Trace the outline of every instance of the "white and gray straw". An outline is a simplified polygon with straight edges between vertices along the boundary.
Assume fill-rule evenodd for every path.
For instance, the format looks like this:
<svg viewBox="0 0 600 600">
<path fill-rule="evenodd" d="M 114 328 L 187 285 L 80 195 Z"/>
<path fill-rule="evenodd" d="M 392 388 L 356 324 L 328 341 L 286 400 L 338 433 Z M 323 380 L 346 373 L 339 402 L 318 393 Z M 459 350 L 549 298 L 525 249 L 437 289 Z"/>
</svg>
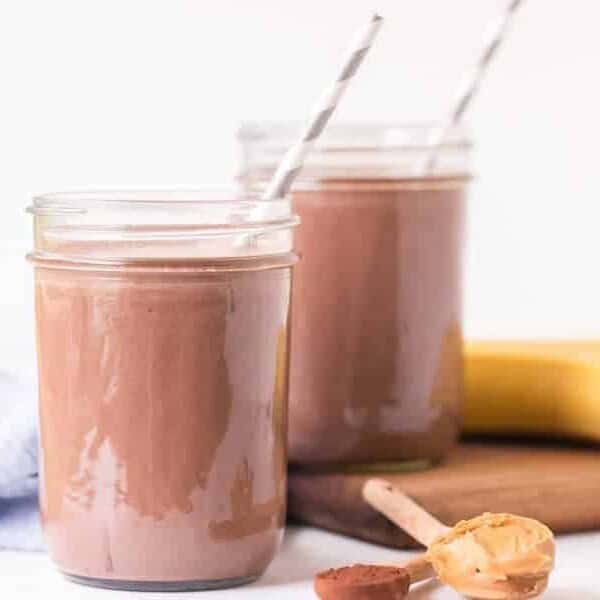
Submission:
<svg viewBox="0 0 600 600">
<path fill-rule="evenodd" d="M 439 147 L 448 137 L 453 127 L 459 123 L 477 92 L 484 77 L 485 73 L 505 38 L 510 25 L 517 10 L 521 4 L 523 0 L 511 0 L 502 12 L 502 13 L 492 20 L 486 30 L 483 47 L 477 62 L 464 73 L 456 92 L 447 117 L 440 126 L 432 129 L 427 141 L 427 146 L 429 150 L 420 165 L 418 171 L 420 175 L 431 174 L 437 166 Z"/>
<path fill-rule="evenodd" d="M 340 100 L 369 50 L 382 24 L 383 18 L 376 14 L 356 33 L 354 40 L 350 47 L 349 54 L 343 64 L 339 74 L 333 83 L 323 94 L 317 104 L 297 143 L 291 146 L 284 156 L 263 195 L 263 200 L 273 200 L 284 197 L 289 190 L 295 178 L 302 167 L 305 159 L 336 108 Z"/>
</svg>

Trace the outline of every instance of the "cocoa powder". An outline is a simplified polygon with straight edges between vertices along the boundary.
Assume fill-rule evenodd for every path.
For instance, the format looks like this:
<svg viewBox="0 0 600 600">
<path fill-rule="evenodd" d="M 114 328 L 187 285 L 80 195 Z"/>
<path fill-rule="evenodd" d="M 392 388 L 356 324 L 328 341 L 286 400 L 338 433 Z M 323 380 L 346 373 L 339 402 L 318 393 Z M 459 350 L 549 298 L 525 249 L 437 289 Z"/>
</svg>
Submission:
<svg viewBox="0 0 600 600">
<path fill-rule="evenodd" d="M 401 568 L 389 566 L 356 564 L 351 566 L 327 570 L 316 575 L 314 585 L 315 591 L 321 600 L 400 600 L 405 597 L 408 592 L 410 581 L 409 573 Z"/>
</svg>

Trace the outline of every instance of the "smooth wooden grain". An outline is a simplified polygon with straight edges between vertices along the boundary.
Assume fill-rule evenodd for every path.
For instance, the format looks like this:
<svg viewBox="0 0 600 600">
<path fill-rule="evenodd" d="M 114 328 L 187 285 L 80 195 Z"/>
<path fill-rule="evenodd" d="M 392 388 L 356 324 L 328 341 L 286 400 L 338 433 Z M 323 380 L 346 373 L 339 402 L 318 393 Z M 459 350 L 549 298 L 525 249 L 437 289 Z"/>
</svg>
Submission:
<svg viewBox="0 0 600 600">
<path fill-rule="evenodd" d="M 448 532 L 449 527 L 439 521 L 415 502 L 398 487 L 393 485 L 389 480 L 375 478 L 366 480 L 362 493 L 364 499 L 369 505 L 382 514 L 417 541 L 425 546 L 430 546 L 434 539 Z"/>
<path fill-rule="evenodd" d="M 451 525 L 462 519 L 472 518 L 484 512 L 507 512 L 540 520 L 558 533 L 600 529 L 600 450 L 562 447 L 511 446 L 503 444 L 466 443 L 459 446 L 446 462 L 429 470 L 411 473 L 381 473 L 382 477 L 398 486 L 443 523 Z M 367 540 L 399 548 L 414 547 L 418 544 L 367 504 L 362 497 L 362 489 L 366 480 L 378 476 L 374 473 L 350 474 L 291 472 L 289 479 L 289 514 L 292 519 Z"/>
</svg>

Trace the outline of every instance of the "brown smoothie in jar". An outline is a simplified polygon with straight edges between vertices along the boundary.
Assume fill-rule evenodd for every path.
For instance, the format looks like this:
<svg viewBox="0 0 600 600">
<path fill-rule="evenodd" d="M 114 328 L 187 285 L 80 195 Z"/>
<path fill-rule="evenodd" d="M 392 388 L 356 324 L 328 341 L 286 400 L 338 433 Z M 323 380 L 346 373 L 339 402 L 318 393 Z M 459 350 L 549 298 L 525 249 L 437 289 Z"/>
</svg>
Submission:
<svg viewBox="0 0 600 600">
<path fill-rule="evenodd" d="M 122 267 L 104 271 L 36 261 L 36 307 L 38 342 L 41 433 L 41 511 L 50 553 L 65 574 L 97 580 L 129 582 L 173 582 L 251 579 L 262 573 L 276 552 L 284 523 L 286 478 L 285 445 L 290 265 L 279 265 L 271 258 L 222 261 L 217 270 L 188 261 L 184 269 L 178 261 L 155 262 L 151 269 Z"/>
<path fill-rule="evenodd" d="M 463 381 L 462 360 L 462 258 L 465 215 L 465 178 L 396 180 L 328 180 L 316 183 L 313 189 L 297 189 L 293 195 L 294 210 L 303 220 L 296 232 L 296 248 L 302 256 L 295 275 L 290 384 L 289 458 L 292 463 L 316 466 L 387 461 L 431 461 L 442 457 L 457 439 L 460 426 Z"/>
</svg>

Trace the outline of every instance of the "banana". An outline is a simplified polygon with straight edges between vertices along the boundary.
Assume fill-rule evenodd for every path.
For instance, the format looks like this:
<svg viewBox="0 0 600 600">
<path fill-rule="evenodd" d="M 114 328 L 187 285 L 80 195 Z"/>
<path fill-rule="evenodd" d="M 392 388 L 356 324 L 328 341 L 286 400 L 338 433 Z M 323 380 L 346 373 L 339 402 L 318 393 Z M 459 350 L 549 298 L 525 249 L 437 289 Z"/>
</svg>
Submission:
<svg viewBox="0 0 600 600">
<path fill-rule="evenodd" d="M 568 438 L 600 442 L 600 341 L 467 341 L 465 348 L 465 432 L 480 434 L 504 434 L 527 435 L 554 438 Z"/>
</svg>

